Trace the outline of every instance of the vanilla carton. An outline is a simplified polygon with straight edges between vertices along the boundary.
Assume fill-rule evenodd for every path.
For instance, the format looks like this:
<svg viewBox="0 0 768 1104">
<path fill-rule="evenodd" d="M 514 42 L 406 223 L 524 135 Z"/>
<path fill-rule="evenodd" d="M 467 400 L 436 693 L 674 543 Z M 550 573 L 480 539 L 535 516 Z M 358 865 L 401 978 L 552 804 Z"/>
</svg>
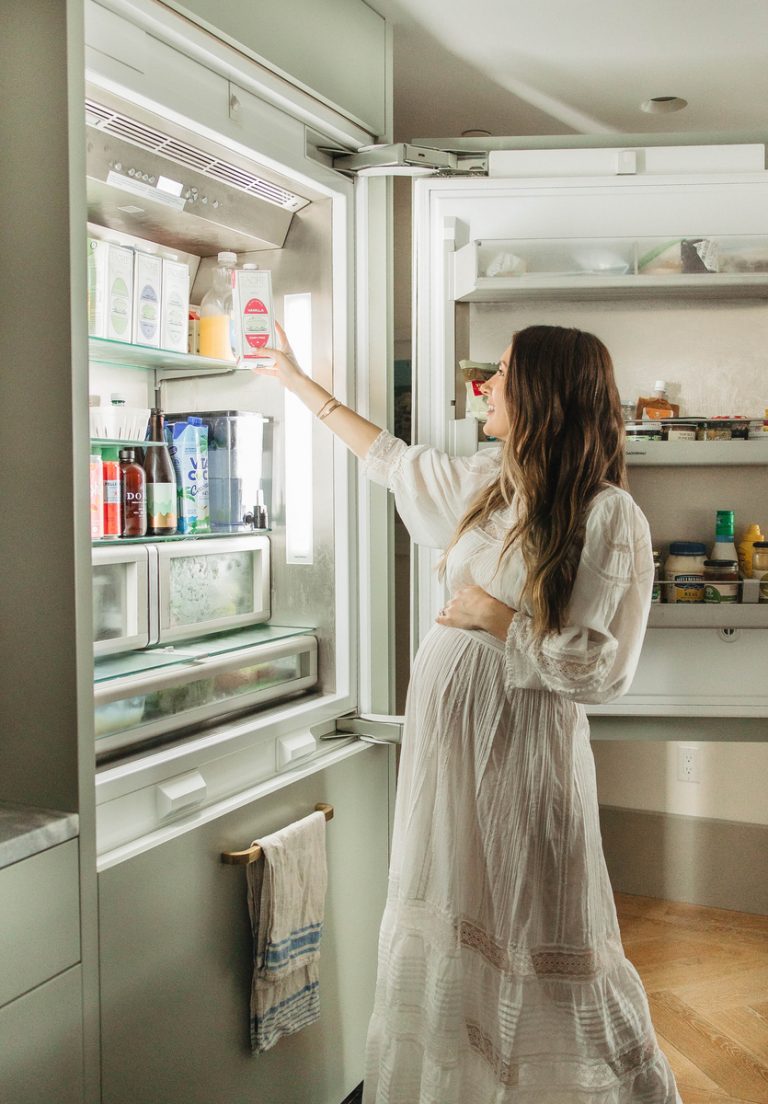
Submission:
<svg viewBox="0 0 768 1104">
<path fill-rule="evenodd" d="M 160 348 L 186 353 L 188 349 L 189 281 L 189 269 L 186 263 L 163 258 L 162 263 L 161 313 L 160 334 Z"/>
<path fill-rule="evenodd" d="M 264 348 L 276 346 L 276 339 L 271 280 L 271 271 L 258 269 L 241 269 L 235 271 L 233 293 L 233 311 L 236 341 L 240 358 L 246 360 L 272 359 L 263 352 Z"/>
<path fill-rule="evenodd" d="M 136 252 L 134 260 L 133 309 L 132 343 L 156 348 L 160 346 L 161 334 L 161 311 L 162 259 L 159 255 Z"/>
</svg>

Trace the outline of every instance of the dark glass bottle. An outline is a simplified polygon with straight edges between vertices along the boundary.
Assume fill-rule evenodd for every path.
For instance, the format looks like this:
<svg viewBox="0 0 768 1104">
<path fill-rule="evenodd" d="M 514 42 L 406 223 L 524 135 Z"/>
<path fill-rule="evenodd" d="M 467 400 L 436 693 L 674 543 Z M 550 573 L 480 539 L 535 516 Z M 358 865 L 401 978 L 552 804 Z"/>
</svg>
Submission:
<svg viewBox="0 0 768 1104">
<path fill-rule="evenodd" d="M 153 409 L 150 418 L 148 440 L 162 442 L 145 449 L 144 470 L 146 478 L 147 520 L 147 534 L 153 536 L 163 536 L 177 533 L 177 488 L 175 472 L 168 448 L 165 442 L 163 413 L 158 409 Z"/>
<path fill-rule="evenodd" d="M 141 538 L 147 534 L 146 476 L 142 465 L 137 462 L 134 449 L 125 449 L 120 451 L 123 526 L 121 534 L 123 538 Z"/>
</svg>

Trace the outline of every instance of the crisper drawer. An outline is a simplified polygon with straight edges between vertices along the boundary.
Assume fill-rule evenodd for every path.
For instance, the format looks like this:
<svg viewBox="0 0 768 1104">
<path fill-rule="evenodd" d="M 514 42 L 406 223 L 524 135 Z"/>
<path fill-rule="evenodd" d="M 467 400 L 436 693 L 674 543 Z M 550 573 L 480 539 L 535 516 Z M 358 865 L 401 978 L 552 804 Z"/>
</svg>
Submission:
<svg viewBox="0 0 768 1104">
<path fill-rule="evenodd" d="M 268 538 L 263 536 L 245 536 L 229 538 L 164 544 L 157 547 L 158 560 L 159 638 L 161 644 L 267 621 L 270 615 L 270 546 Z"/>
<path fill-rule="evenodd" d="M 273 643 L 241 648 L 215 655 L 206 655 L 203 643 L 187 648 L 188 665 L 177 665 L 128 677 L 117 678 L 97 684 L 95 690 L 95 728 L 97 755 L 101 756 L 147 741 L 153 741 L 175 731 L 258 706 L 310 688 L 317 682 L 317 644 L 314 636 L 300 635 Z"/>
<path fill-rule="evenodd" d="M 94 653 L 98 656 L 114 654 L 134 649 L 147 647 L 153 633 L 150 614 L 151 588 L 150 556 L 154 557 L 155 549 L 144 545 L 133 545 L 128 547 L 95 547 L 92 552 Z"/>
</svg>

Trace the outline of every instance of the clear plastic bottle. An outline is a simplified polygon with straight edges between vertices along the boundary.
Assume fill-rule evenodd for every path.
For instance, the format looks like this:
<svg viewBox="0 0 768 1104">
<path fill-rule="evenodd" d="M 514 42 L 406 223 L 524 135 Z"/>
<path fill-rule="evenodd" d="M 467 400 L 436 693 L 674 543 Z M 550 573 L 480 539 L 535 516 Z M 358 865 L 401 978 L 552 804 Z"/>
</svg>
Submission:
<svg viewBox="0 0 768 1104">
<path fill-rule="evenodd" d="M 199 337 L 199 355 L 222 360 L 235 360 L 232 344 L 232 283 L 237 257 L 233 252 L 224 251 L 219 253 L 217 259 L 218 263 L 213 274 L 213 285 L 203 297 L 200 306 Z"/>
</svg>

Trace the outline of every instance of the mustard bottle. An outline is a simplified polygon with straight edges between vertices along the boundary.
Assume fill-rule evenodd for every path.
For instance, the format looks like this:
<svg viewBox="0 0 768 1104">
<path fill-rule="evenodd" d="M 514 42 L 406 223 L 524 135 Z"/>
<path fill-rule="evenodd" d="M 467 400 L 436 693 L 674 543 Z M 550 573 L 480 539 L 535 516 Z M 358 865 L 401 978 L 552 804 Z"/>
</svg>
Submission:
<svg viewBox="0 0 768 1104">
<path fill-rule="evenodd" d="M 751 577 L 752 567 L 753 543 L 756 541 L 761 541 L 766 540 L 761 531 L 759 524 L 753 523 L 743 534 L 737 548 L 740 568 L 743 577 Z"/>
</svg>

